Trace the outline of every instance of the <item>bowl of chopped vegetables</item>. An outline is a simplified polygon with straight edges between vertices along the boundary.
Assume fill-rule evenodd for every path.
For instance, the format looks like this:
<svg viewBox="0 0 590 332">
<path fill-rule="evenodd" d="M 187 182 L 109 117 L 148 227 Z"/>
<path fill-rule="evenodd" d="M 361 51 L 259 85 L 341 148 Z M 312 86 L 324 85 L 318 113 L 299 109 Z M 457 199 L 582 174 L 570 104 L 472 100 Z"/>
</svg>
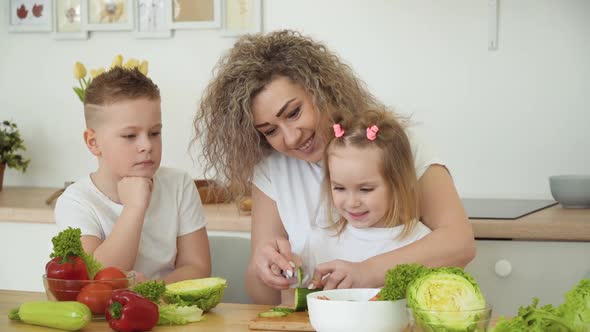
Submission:
<svg viewBox="0 0 590 332">
<path fill-rule="evenodd" d="M 408 317 L 406 311 L 406 300 L 402 299 L 395 301 L 377 301 L 376 296 L 381 289 L 367 288 L 358 288 L 356 289 L 338 289 L 314 292 L 307 295 L 307 303 L 311 325 L 318 332 L 356 332 L 360 331 L 375 332 L 390 332 L 403 331 L 408 325 Z"/>
</svg>

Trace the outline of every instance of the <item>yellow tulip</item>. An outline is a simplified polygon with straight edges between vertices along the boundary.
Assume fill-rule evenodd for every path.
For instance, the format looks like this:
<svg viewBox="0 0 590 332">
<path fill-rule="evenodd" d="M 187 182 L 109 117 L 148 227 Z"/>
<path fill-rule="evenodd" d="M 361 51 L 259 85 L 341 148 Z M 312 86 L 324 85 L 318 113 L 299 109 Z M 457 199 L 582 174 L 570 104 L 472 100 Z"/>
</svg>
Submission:
<svg viewBox="0 0 590 332">
<path fill-rule="evenodd" d="M 146 76 L 148 75 L 148 62 L 147 60 L 143 60 L 140 65 L 139 67 L 139 71 Z"/>
<path fill-rule="evenodd" d="M 93 79 L 97 76 L 105 72 L 105 69 L 103 68 L 99 68 L 97 69 L 92 69 L 90 70 L 90 74 Z"/>
<path fill-rule="evenodd" d="M 119 67 L 122 66 L 123 60 L 123 56 L 120 54 L 119 54 L 115 56 L 112 62 L 111 68 L 112 66 L 113 68 L 119 66 Z"/>
<path fill-rule="evenodd" d="M 138 67 L 139 63 L 140 62 L 136 59 L 134 58 L 130 58 L 123 66 L 125 68 L 132 69 Z"/>
<path fill-rule="evenodd" d="M 78 80 L 82 79 L 86 76 L 87 72 L 86 68 L 85 67 L 82 63 L 78 62 L 76 62 L 74 66 L 74 71 L 73 69 L 74 77 L 74 78 Z"/>
</svg>

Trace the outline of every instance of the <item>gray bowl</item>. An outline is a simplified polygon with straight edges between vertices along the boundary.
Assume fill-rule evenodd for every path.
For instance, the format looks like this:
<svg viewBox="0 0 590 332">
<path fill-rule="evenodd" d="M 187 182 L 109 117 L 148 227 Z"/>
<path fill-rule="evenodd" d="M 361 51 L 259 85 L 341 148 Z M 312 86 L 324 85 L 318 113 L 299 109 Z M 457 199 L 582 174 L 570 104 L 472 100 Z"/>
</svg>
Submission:
<svg viewBox="0 0 590 332">
<path fill-rule="evenodd" d="M 590 175 L 558 175 L 548 177 L 552 196 L 557 201 L 565 208 L 590 208 Z"/>
</svg>

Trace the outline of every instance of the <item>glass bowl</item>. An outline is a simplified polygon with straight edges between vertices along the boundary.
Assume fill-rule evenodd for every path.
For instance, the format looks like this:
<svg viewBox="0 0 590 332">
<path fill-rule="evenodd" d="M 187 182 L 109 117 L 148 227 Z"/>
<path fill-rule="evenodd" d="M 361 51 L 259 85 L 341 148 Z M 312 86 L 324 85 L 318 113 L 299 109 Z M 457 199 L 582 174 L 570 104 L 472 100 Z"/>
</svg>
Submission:
<svg viewBox="0 0 590 332">
<path fill-rule="evenodd" d="M 136 282 L 134 272 L 126 273 L 127 277 L 107 280 L 71 280 L 48 278 L 45 273 L 42 277 L 46 296 L 49 301 L 76 301 L 84 303 L 89 307 L 93 314 L 93 318 L 104 318 L 105 309 L 110 298 L 111 294 L 114 289 L 128 289 L 134 286 Z"/>
<path fill-rule="evenodd" d="M 488 306 L 482 309 L 473 310 L 453 311 L 426 310 L 407 307 L 410 331 L 415 332 L 454 331 L 479 332 L 488 331 L 492 313 L 492 308 Z"/>
</svg>

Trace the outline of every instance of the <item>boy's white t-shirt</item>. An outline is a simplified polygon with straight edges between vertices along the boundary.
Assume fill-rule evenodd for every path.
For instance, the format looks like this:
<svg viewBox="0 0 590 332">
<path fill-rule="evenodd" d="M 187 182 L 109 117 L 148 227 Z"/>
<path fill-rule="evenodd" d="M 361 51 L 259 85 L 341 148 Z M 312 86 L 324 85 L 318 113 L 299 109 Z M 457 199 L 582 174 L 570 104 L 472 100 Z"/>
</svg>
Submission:
<svg viewBox="0 0 590 332">
<path fill-rule="evenodd" d="M 321 163 L 312 163 L 287 156 L 275 151 L 259 163 L 254 170 L 253 184 L 273 200 L 277 206 L 278 212 L 289 238 L 293 253 L 301 255 L 308 234 L 312 225 L 319 224 L 318 220 L 326 219 L 325 207 L 327 202 L 321 202 L 321 186 L 324 175 Z M 407 131 L 413 155 L 417 178 L 421 177 L 431 164 L 442 164 L 433 154 L 430 148 L 418 137 L 412 131 Z"/>
<path fill-rule="evenodd" d="M 411 230 L 405 237 L 399 237 L 403 230 L 403 226 L 399 226 L 387 228 L 357 228 L 347 225 L 339 235 L 336 230 L 318 226 L 312 226 L 304 246 L 303 251 L 300 256 L 303 262 L 304 274 L 303 284 L 307 285 L 311 278 L 315 268 L 319 264 L 335 260 L 343 260 L 351 262 L 361 262 L 378 255 L 384 253 L 403 247 L 416 241 L 429 234 L 431 230 L 418 220 Z"/>
<path fill-rule="evenodd" d="M 154 176 L 152 193 L 149 206 L 146 212 L 139 245 L 138 253 L 133 270 L 144 273 L 148 279 L 161 278 L 174 270 L 177 251 L 177 237 L 191 233 L 207 226 L 199 194 L 192 178 L 185 172 L 170 168 L 160 167 Z M 89 175 L 69 186 L 57 201 L 55 211 L 55 219 L 58 226 L 62 229 L 69 227 L 80 228 L 82 235 L 94 236 L 104 241 L 110 234 L 123 209 L 123 205 L 114 203 L 96 187 Z"/>
</svg>

